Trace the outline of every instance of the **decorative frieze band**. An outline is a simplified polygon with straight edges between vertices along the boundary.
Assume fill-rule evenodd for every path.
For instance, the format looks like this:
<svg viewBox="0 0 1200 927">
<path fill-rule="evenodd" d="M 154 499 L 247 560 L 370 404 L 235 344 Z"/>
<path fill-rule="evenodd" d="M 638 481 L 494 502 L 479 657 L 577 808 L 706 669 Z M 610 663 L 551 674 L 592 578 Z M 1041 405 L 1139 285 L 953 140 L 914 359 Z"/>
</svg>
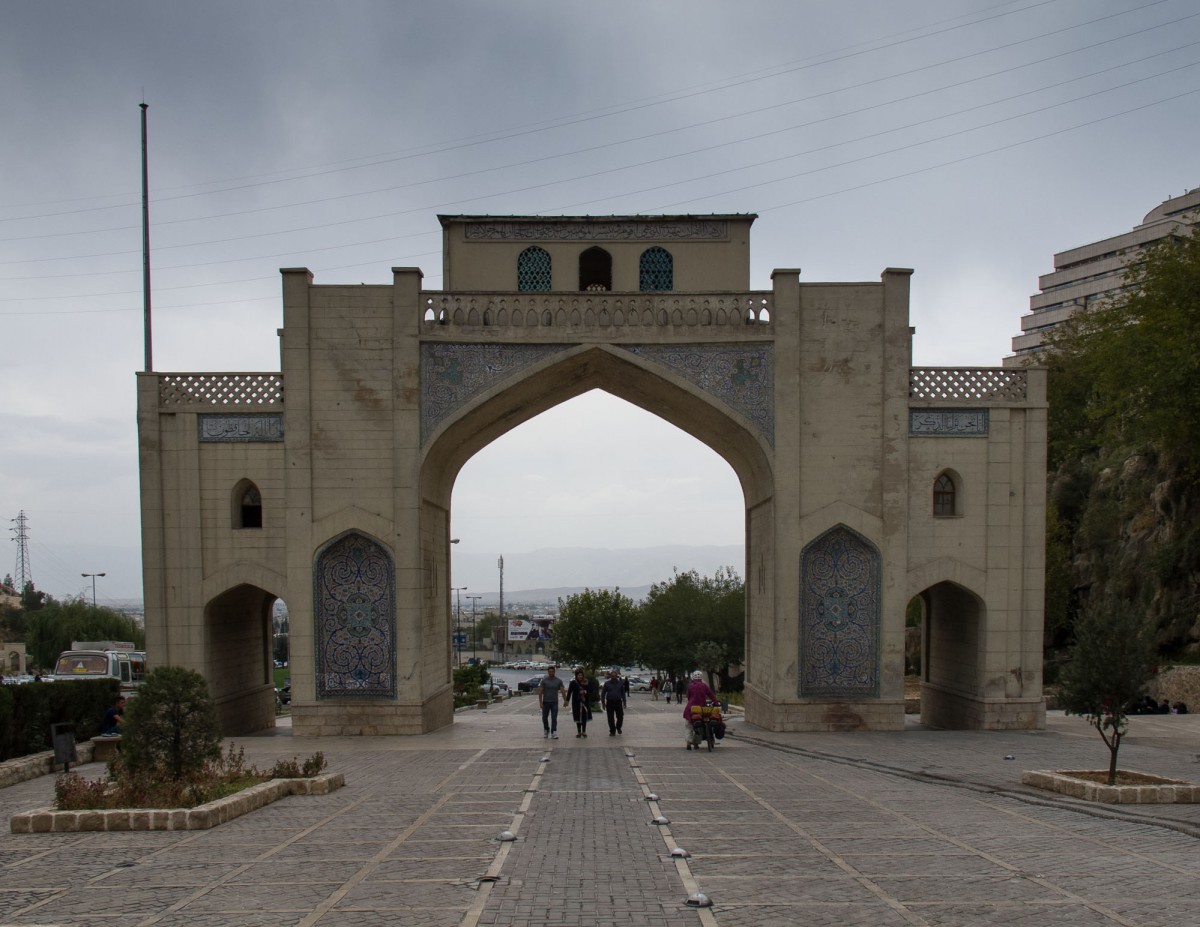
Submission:
<svg viewBox="0 0 1200 927">
<path fill-rule="evenodd" d="M 728 225 L 726 221 L 697 219 L 668 222 L 506 222 L 502 221 L 469 223 L 464 226 L 464 237 L 468 240 L 616 241 L 697 240 L 724 240 L 728 238 Z"/>
<path fill-rule="evenodd" d="M 987 436 L 989 432 L 989 411 L 985 409 L 910 409 L 910 436 Z"/>
<path fill-rule="evenodd" d="M 197 416 L 198 432 L 198 440 L 202 443 L 278 442 L 284 440 L 284 417 L 282 413 L 263 413 L 259 414 L 201 414 Z"/>
</svg>

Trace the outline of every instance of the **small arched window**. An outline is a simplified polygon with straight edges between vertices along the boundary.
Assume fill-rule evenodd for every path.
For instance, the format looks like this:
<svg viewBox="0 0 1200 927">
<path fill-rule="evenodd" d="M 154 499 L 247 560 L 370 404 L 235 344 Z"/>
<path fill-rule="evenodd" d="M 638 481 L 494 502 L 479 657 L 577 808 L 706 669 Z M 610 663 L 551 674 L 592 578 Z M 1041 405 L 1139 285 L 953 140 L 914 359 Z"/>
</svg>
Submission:
<svg viewBox="0 0 1200 927">
<path fill-rule="evenodd" d="M 673 287 L 673 256 L 665 249 L 657 245 L 648 249 L 641 254 L 639 265 L 639 289 L 643 292 L 656 292 L 671 291 Z"/>
<path fill-rule="evenodd" d="M 938 517 L 954 516 L 958 514 L 958 489 L 952 476 L 947 473 L 942 473 L 935 480 L 933 490 L 933 516 Z"/>
<path fill-rule="evenodd" d="M 522 251 L 518 257 L 518 290 L 524 292 L 550 292 L 552 283 L 552 270 L 551 257 L 545 249 L 537 246 L 532 246 Z"/>
<path fill-rule="evenodd" d="M 234 528 L 263 528 L 263 509 L 261 495 L 256 485 L 248 480 L 243 480 L 235 487 L 234 496 Z"/>
<path fill-rule="evenodd" d="M 597 247 L 591 247 L 581 253 L 579 259 L 579 291 L 612 291 L 612 257 L 605 249 Z"/>
</svg>

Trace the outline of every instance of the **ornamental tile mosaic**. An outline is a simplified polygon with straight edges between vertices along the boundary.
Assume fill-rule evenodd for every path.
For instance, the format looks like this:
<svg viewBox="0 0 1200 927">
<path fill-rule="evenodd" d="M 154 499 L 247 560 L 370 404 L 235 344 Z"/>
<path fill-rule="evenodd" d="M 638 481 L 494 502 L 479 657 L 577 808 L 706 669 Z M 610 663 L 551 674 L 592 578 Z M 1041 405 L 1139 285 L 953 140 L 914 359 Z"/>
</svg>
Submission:
<svg viewBox="0 0 1200 927">
<path fill-rule="evenodd" d="M 314 600 L 316 659 L 316 693 L 318 698 L 396 698 L 396 631 L 394 566 L 391 556 L 381 545 L 364 534 L 349 532 L 332 541 L 318 552 L 314 566 Z"/>
<path fill-rule="evenodd" d="M 514 345 L 500 344 L 426 343 L 421 345 L 421 439 L 423 444 L 451 414 L 497 384 L 567 349 L 569 345 Z"/>
<path fill-rule="evenodd" d="M 774 420 L 773 345 L 765 343 L 731 347 L 720 345 L 700 345 L 662 346 L 656 345 L 622 346 L 631 353 L 665 367 L 713 397 L 753 424 L 770 445 L 774 447 Z"/>
<path fill-rule="evenodd" d="M 881 566 L 880 556 L 874 545 L 847 527 L 840 525 L 831 529 L 805 547 L 801 555 L 799 696 L 805 698 L 830 697 L 879 697 Z"/>
</svg>

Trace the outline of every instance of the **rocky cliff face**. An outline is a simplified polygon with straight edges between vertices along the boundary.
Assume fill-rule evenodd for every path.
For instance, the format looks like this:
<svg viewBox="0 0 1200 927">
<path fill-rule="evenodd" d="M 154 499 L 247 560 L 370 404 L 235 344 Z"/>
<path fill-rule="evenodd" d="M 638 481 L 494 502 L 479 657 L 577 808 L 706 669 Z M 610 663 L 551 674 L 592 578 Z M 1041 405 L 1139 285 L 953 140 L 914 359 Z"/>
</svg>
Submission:
<svg viewBox="0 0 1200 927">
<path fill-rule="evenodd" d="M 1066 642 L 1068 617 L 1079 604 L 1093 598 L 1113 597 L 1142 603 L 1155 627 L 1160 648 L 1166 658 L 1194 659 L 1200 652 L 1200 483 L 1180 470 L 1165 465 L 1153 455 L 1111 453 L 1093 461 L 1065 463 L 1051 479 L 1050 500 L 1056 513 L 1051 515 L 1047 555 L 1047 633 L 1050 649 Z"/>
</svg>

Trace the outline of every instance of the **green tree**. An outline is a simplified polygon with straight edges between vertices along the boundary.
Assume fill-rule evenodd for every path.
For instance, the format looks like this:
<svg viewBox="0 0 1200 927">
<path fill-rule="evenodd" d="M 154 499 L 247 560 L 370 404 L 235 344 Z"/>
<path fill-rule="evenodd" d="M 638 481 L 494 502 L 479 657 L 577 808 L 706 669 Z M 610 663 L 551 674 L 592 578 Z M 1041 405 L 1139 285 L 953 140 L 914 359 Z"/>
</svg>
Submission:
<svg viewBox="0 0 1200 927">
<path fill-rule="evenodd" d="M 1167 240 L 1143 254 L 1127 268 L 1124 291 L 1103 306 L 1080 315 L 1051 339 L 1051 349 L 1043 358 L 1050 369 L 1050 462 L 1053 469 L 1063 460 L 1084 453 L 1101 441 L 1110 446 L 1154 447 L 1193 473 L 1200 472 L 1200 232 L 1199 228 L 1187 236 Z"/>
<path fill-rule="evenodd" d="M 729 664 L 742 662 L 744 658 L 745 624 L 745 594 L 743 582 L 732 568 L 717 570 L 713 577 L 704 577 L 694 570 L 675 574 L 669 581 L 653 585 L 639 612 L 637 635 L 638 654 L 641 662 L 680 676 L 697 666 L 727 677 Z"/>
<path fill-rule="evenodd" d="M 1059 679 L 1060 701 L 1067 713 L 1083 716 L 1098 732 L 1110 751 L 1108 785 L 1116 782 L 1118 752 L 1127 728 L 1127 709 L 1142 693 L 1156 666 L 1157 654 L 1153 635 L 1141 609 L 1129 603 L 1092 603 L 1082 610 L 1075 623 L 1075 641 Z"/>
<path fill-rule="evenodd" d="M 477 640 L 481 641 L 492 638 L 495 627 L 498 621 L 498 616 L 493 612 L 489 611 L 481 615 L 477 615 L 476 622 L 476 634 Z"/>
<path fill-rule="evenodd" d="M 483 688 L 489 674 L 486 666 L 482 664 L 465 664 L 453 669 L 452 673 L 455 707 L 472 704 L 486 697 Z"/>
<path fill-rule="evenodd" d="M 630 598 L 620 593 L 619 589 L 609 590 L 586 590 L 559 601 L 560 616 L 553 629 L 555 654 L 562 661 L 583 666 L 587 669 L 589 677 L 594 677 L 597 667 L 625 664 L 633 661 L 636 607 Z"/>
<path fill-rule="evenodd" d="M 47 604 L 53 603 L 54 599 L 45 592 L 36 589 L 32 581 L 27 581 L 24 586 L 21 593 L 21 608 L 28 612 L 40 609 Z"/>
<path fill-rule="evenodd" d="M 36 666 L 51 668 L 62 651 L 70 649 L 73 640 L 113 640 L 132 641 L 138 649 L 144 648 L 145 632 L 132 617 L 105 607 L 94 607 L 80 597 L 59 602 L 51 599 L 38 610 L 25 612 L 25 641 L 28 653 Z"/>
<path fill-rule="evenodd" d="M 207 763 L 220 758 L 221 733 L 215 704 L 201 675 L 181 667 L 167 666 L 152 670 L 127 705 L 122 728 L 121 766 L 123 771 L 135 776 L 167 777 L 176 781 L 201 772 Z"/>
</svg>

